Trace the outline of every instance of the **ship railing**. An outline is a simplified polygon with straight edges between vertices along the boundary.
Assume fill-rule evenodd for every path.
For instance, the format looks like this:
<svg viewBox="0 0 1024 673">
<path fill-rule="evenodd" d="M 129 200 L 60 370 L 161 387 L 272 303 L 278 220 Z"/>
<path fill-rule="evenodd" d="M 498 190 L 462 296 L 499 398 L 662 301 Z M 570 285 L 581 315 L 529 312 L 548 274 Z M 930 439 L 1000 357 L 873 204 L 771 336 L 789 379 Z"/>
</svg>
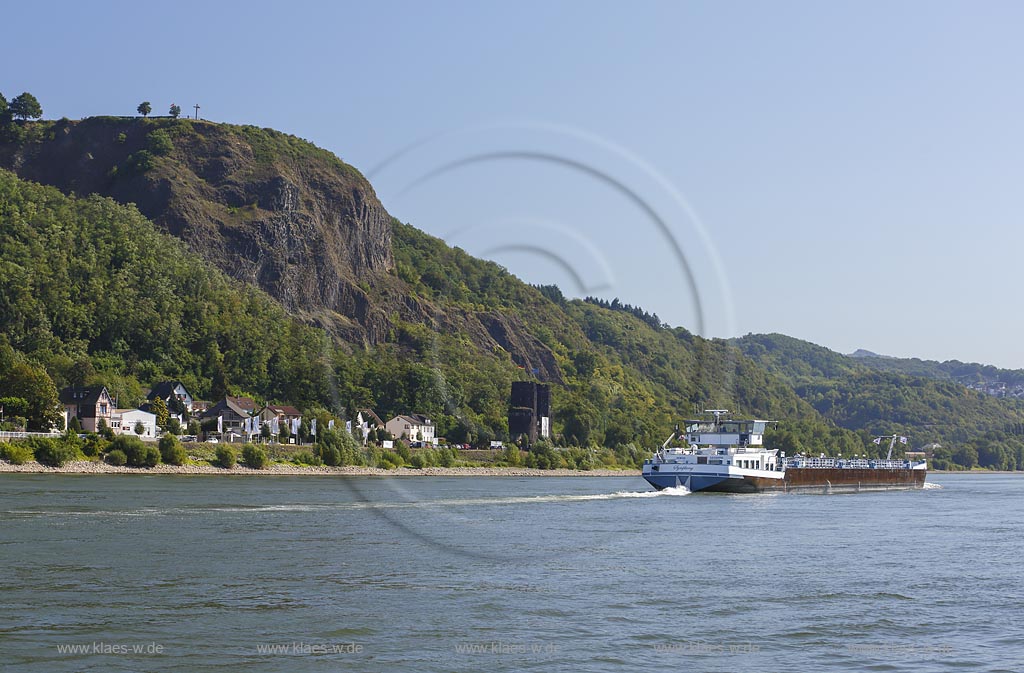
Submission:
<svg viewBox="0 0 1024 673">
<path fill-rule="evenodd" d="M 801 468 L 838 469 L 909 469 L 913 466 L 910 460 L 870 459 L 813 458 L 789 458 L 786 463 L 786 467 Z"/>
</svg>

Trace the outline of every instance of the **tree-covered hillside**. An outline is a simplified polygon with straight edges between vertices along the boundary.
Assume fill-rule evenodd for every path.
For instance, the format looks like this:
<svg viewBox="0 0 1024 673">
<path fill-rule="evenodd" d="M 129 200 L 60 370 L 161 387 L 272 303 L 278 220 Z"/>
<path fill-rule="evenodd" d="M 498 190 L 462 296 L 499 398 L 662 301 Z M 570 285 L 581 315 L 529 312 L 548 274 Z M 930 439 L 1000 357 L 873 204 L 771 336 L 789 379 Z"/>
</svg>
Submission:
<svg viewBox="0 0 1024 673">
<path fill-rule="evenodd" d="M 1024 421 L 1020 404 L 978 395 L 955 383 L 890 360 L 866 363 L 779 334 L 729 341 L 703 338 L 615 300 L 567 300 L 555 286 L 530 287 L 495 263 L 479 260 L 390 217 L 359 170 L 299 138 L 267 129 L 191 120 L 105 117 L 73 121 L 10 120 L 0 140 L 0 164 L 17 172 L 0 174 L 0 397 L 42 425 L 45 413 L 19 395 L 47 396 L 63 385 L 104 383 L 124 405 L 140 402 L 146 388 L 163 379 L 180 379 L 201 399 L 239 393 L 351 417 L 354 409 L 370 407 L 383 417 L 418 412 L 436 419 L 439 436 L 480 445 L 507 436 L 507 404 L 511 381 L 531 378 L 553 384 L 553 426 L 558 444 L 618 447 L 627 463 L 662 441 L 676 423 L 705 407 L 782 421 L 769 441 L 790 451 L 871 453 L 871 433 L 910 433 L 916 446 L 938 440 L 938 465 L 1022 466 L 1017 431 Z M 940 366 L 953 378 L 955 365 Z"/>
<path fill-rule="evenodd" d="M 748 335 L 733 341 L 745 354 L 790 383 L 797 394 L 827 419 L 841 427 L 879 434 L 899 433 L 910 436 L 917 447 L 937 442 L 943 446 L 935 454 L 940 466 L 949 461 L 967 467 L 976 465 L 1001 469 L 1024 469 L 1024 401 L 996 398 L 952 381 L 899 372 L 896 367 L 884 372 L 864 362 L 865 358 L 853 358 L 810 343 L 782 335 Z"/>
<path fill-rule="evenodd" d="M 202 398 L 241 393 L 305 406 L 323 406 L 339 412 L 366 406 L 384 416 L 415 411 L 437 417 L 440 432 L 454 439 L 479 441 L 506 437 L 507 394 L 512 380 L 533 376 L 508 350 L 481 351 L 467 334 L 394 317 L 385 342 L 371 347 L 347 343 L 287 314 L 279 304 L 260 291 L 234 282 L 187 251 L 179 241 L 161 232 L 135 210 L 99 196 L 71 197 L 0 171 L 0 322 L 12 357 L 45 371 L 55 385 L 105 383 L 124 404 L 139 403 L 147 386 L 166 378 L 181 379 Z M 726 406 L 745 413 L 812 418 L 816 415 L 788 389 L 724 343 L 703 340 L 682 330 L 657 329 L 628 313 L 606 309 L 524 284 L 496 264 L 475 259 L 405 225 L 394 223 L 396 269 L 412 300 L 427 301 L 453 317 L 461 312 L 490 315 L 483 323 L 498 332 L 514 326 L 553 354 L 555 429 L 564 444 L 619 446 L 633 442 L 652 447 L 695 405 Z"/>
<path fill-rule="evenodd" d="M 68 198 L 55 189 L 21 181 L 9 172 L 0 171 L 0 322 L 3 336 L 17 352 L 46 368 L 58 387 L 103 382 L 125 405 L 141 402 L 144 386 L 161 379 L 177 378 L 205 396 L 216 397 L 230 390 L 247 391 L 269 399 L 288 399 L 304 405 L 325 398 L 329 391 L 324 358 L 325 341 L 323 333 L 290 319 L 280 306 L 258 290 L 236 284 L 187 253 L 179 241 L 159 232 L 134 209 L 97 196 Z"/>
</svg>

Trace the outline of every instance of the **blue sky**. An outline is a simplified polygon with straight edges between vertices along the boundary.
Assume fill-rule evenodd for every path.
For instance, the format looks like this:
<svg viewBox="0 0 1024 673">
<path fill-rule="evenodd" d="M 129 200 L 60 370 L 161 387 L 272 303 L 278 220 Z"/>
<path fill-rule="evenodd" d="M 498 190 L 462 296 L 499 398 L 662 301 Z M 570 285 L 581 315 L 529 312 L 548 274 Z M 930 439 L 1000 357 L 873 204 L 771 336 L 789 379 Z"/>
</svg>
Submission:
<svg viewBox="0 0 1024 673">
<path fill-rule="evenodd" d="M 1024 368 L 1024 314 L 1018 308 L 1024 156 L 1023 4 L 1009 2 L 393 3 L 181 3 L 20 3 L 6 8 L 5 61 L 0 89 L 9 99 L 25 89 L 39 97 L 47 117 L 129 114 L 145 99 L 161 114 L 174 102 L 189 110 L 198 101 L 203 118 L 278 128 L 331 150 L 366 173 L 391 214 L 475 253 L 493 258 L 530 283 L 557 282 L 569 293 L 615 296 L 711 337 L 778 331 L 848 353 L 857 347 L 900 356 L 977 361 Z"/>
</svg>

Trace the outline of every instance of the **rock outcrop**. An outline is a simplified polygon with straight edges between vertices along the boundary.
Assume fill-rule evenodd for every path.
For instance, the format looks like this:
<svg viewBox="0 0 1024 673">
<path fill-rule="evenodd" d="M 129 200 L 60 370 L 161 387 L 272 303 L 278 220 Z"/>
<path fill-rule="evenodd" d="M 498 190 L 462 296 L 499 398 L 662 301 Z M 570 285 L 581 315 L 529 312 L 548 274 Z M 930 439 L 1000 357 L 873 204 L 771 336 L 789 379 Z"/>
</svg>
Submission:
<svg viewBox="0 0 1024 673">
<path fill-rule="evenodd" d="M 415 295 L 392 272 L 395 264 L 392 252 L 392 221 L 367 180 L 355 169 L 328 152 L 299 139 L 268 129 L 188 120 L 97 117 L 75 122 L 66 120 L 27 126 L 24 139 L 0 144 L 0 165 L 27 179 L 79 194 L 97 193 L 138 207 L 141 213 L 233 278 L 258 286 L 283 304 L 290 313 L 323 327 L 356 346 L 377 344 L 389 338 L 392 316 L 440 331 L 465 333 L 481 351 L 506 350 L 514 362 L 550 381 L 562 380 L 554 355 L 513 316 L 440 306 Z"/>
</svg>

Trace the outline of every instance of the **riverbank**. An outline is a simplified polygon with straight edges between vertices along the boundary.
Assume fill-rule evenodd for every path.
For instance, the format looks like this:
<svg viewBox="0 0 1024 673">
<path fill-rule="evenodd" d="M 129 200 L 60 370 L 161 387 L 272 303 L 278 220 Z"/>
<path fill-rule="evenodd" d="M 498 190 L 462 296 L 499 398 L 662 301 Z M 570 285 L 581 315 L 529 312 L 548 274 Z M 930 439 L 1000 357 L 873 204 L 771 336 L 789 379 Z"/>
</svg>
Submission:
<svg viewBox="0 0 1024 673">
<path fill-rule="evenodd" d="M 390 470 L 360 466 L 304 466 L 282 463 L 274 463 L 261 470 L 252 469 L 241 465 L 228 469 L 202 464 L 190 464 L 179 466 L 160 464 L 152 468 L 135 468 L 111 465 L 97 461 L 72 461 L 61 467 L 48 467 L 31 460 L 19 466 L 0 460 L 0 473 L 83 474 L 165 474 L 247 476 L 274 475 L 301 475 L 398 476 L 404 477 L 423 476 L 491 476 L 514 477 L 640 477 L 640 470 L 618 470 L 600 469 L 585 471 L 563 469 L 545 470 L 520 467 L 427 467 L 422 469 L 400 468 Z"/>
</svg>

